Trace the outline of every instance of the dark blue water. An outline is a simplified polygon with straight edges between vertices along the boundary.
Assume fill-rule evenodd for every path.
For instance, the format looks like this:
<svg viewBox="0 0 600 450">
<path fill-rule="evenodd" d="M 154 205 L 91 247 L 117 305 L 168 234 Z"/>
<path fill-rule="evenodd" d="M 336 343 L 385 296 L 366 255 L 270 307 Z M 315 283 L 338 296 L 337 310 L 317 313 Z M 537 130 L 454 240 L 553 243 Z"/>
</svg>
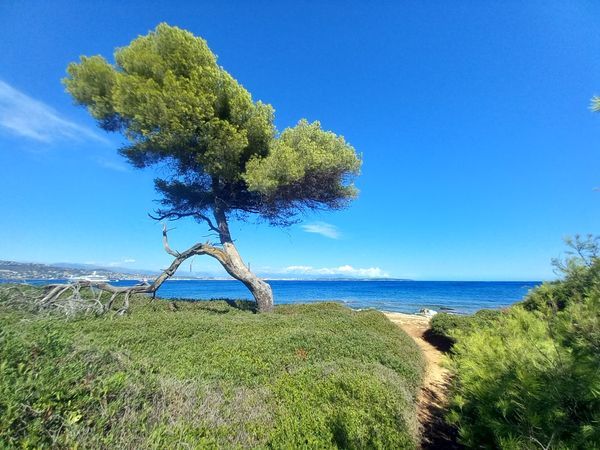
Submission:
<svg viewBox="0 0 600 450">
<path fill-rule="evenodd" d="M 433 309 L 438 311 L 447 309 L 457 313 L 471 313 L 483 308 L 502 308 L 522 299 L 530 289 L 540 284 L 539 282 L 455 282 L 433 281 L 278 281 L 268 281 L 273 288 L 276 304 L 295 303 L 304 303 L 318 301 L 338 301 L 357 309 L 368 308 L 409 313 L 414 313 L 423 308 Z M 218 298 L 251 299 L 249 291 L 239 282 L 231 280 L 169 280 L 162 285 L 157 295 L 164 298 L 207 299 Z M 136 284 L 136 281 L 124 280 L 113 284 L 124 286 Z M 36 284 L 49 283 L 49 279 L 42 281 L 30 281 Z"/>
</svg>

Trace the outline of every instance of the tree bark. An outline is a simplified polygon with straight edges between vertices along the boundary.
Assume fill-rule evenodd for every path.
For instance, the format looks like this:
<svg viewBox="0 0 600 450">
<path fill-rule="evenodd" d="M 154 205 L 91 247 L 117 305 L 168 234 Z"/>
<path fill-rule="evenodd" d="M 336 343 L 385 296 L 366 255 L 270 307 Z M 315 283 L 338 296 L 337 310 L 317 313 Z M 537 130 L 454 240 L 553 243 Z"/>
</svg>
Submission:
<svg viewBox="0 0 600 450">
<path fill-rule="evenodd" d="M 246 266 L 232 240 L 229 230 L 226 215 L 223 208 L 215 206 L 214 215 L 218 226 L 214 226 L 208 221 L 210 228 L 219 234 L 222 248 L 216 247 L 207 242 L 196 244 L 183 252 L 179 252 L 171 248 L 168 241 L 166 224 L 163 228 L 163 245 L 166 252 L 175 258 L 173 262 L 151 283 L 129 286 L 116 287 L 104 282 L 82 281 L 72 284 L 49 285 L 49 290 L 40 301 L 41 305 L 55 303 L 69 289 L 79 289 L 83 287 L 93 287 L 112 294 L 104 308 L 105 312 L 111 309 L 115 300 L 120 294 L 124 295 L 123 305 L 118 311 L 121 315 L 129 310 L 129 298 L 131 294 L 151 293 L 155 294 L 159 287 L 169 278 L 174 275 L 176 271 L 183 262 L 194 255 L 208 255 L 218 260 L 227 272 L 234 278 L 242 282 L 251 292 L 256 302 L 258 312 L 270 312 L 273 308 L 273 295 L 270 285 L 258 277 Z"/>
<path fill-rule="evenodd" d="M 273 310 L 273 295 L 271 286 L 266 282 L 261 279 L 249 269 L 242 259 L 231 237 L 225 212 L 223 208 L 217 203 L 214 210 L 214 214 L 220 239 L 224 253 L 228 256 L 223 260 L 219 260 L 227 273 L 244 284 L 251 292 L 255 300 L 259 312 L 269 312 Z"/>
</svg>

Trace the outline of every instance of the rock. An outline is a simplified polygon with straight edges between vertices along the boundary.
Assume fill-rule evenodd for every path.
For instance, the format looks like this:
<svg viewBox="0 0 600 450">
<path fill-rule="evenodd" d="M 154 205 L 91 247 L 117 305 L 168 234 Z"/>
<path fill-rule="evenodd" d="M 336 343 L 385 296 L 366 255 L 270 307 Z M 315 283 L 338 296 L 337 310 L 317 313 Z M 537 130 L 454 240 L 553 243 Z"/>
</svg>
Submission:
<svg viewBox="0 0 600 450">
<path fill-rule="evenodd" d="M 424 315 L 426 317 L 432 317 L 436 315 L 437 313 L 437 311 L 431 309 L 423 308 L 425 309 L 421 309 L 419 312 L 420 315 Z"/>
</svg>

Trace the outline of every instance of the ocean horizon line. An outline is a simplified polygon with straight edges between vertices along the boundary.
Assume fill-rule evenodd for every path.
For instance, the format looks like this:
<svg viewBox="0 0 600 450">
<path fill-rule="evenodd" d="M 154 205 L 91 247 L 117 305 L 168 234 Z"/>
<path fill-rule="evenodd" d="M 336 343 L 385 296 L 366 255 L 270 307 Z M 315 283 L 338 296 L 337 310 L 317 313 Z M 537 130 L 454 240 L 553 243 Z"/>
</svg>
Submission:
<svg viewBox="0 0 600 450">
<path fill-rule="evenodd" d="M 483 280 L 469 279 L 416 279 L 394 278 L 289 278 L 259 277 L 266 281 L 314 282 L 392 282 L 415 283 L 543 283 L 552 280 L 532 279 L 487 279 Z M 164 282 L 202 281 L 238 281 L 233 278 L 221 277 L 179 277 L 175 276 L 168 279 Z M 0 278 L 0 282 L 23 282 L 32 281 L 36 282 L 51 281 L 68 280 L 68 278 L 62 277 L 55 277 L 51 278 Z M 138 277 L 134 277 L 108 280 L 111 282 L 136 281 L 142 281 L 154 278 L 153 276 L 142 276 Z"/>
</svg>

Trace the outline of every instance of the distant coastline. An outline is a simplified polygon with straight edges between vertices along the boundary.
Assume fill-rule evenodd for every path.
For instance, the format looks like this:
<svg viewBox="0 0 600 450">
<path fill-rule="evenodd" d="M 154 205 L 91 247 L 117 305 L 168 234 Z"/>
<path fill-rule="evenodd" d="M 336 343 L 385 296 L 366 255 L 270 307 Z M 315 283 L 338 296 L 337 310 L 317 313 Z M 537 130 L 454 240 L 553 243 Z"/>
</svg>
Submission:
<svg viewBox="0 0 600 450">
<path fill-rule="evenodd" d="M 0 279 L 20 281 L 31 280 L 62 280 L 85 275 L 93 271 L 111 280 L 129 280 L 140 281 L 158 276 L 161 272 L 148 270 L 134 270 L 122 268 L 112 268 L 89 264 L 59 263 L 49 264 L 0 260 Z M 312 277 L 285 277 L 267 276 L 263 279 L 270 281 L 414 281 L 409 279 L 397 278 L 369 278 L 330 276 Z M 230 281 L 234 279 L 227 276 L 199 276 L 187 275 L 182 276 L 174 275 L 170 280 L 185 281 L 212 280 L 217 281 Z"/>
<path fill-rule="evenodd" d="M 65 280 L 70 278 L 88 274 L 93 271 L 111 280 L 121 280 L 140 281 L 158 276 L 161 272 L 149 270 L 135 270 L 123 268 L 112 268 L 90 264 L 60 263 L 49 264 L 0 260 L 0 280 L 7 281 L 28 281 Z M 307 277 L 274 276 L 270 275 L 261 277 L 267 281 L 274 281 L 313 282 L 317 281 L 330 282 L 348 281 L 353 282 L 442 282 L 448 281 L 470 283 L 488 283 L 507 282 L 540 283 L 540 280 L 418 280 L 407 278 L 383 277 L 351 277 L 329 276 Z M 189 275 L 176 275 L 166 281 L 233 281 L 231 277 L 227 276 Z"/>
<path fill-rule="evenodd" d="M 287 280 L 268 280 L 273 290 L 276 304 L 310 303 L 323 301 L 341 303 L 355 310 L 372 308 L 377 310 L 413 314 L 417 313 L 422 309 L 467 314 L 483 309 L 492 309 L 503 308 L 522 300 L 525 295 L 541 282 L 509 281 L 413 281 L 383 279 L 379 280 L 334 279 L 316 280 Z M 184 279 L 169 279 L 157 291 L 157 297 L 168 299 L 202 300 L 217 299 L 253 299 L 247 289 L 235 279 L 193 279 L 182 277 Z M 28 279 L 6 280 L 0 274 L 0 282 L 26 283 L 36 285 L 64 282 L 66 279 Z M 140 283 L 138 278 L 130 278 L 110 282 L 116 286 L 130 286 Z"/>
</svg>

